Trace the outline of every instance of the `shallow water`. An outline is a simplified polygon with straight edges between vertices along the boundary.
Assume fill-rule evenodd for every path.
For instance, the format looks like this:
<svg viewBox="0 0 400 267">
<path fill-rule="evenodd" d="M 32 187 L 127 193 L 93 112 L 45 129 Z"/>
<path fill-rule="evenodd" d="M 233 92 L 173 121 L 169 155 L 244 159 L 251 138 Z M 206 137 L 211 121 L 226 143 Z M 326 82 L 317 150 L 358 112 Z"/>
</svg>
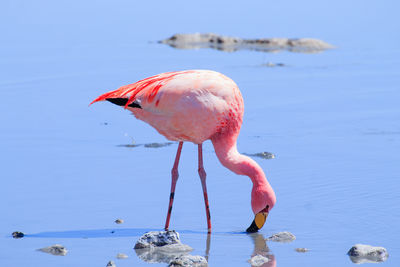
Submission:
<svg viewBox="0 0 400 267">
<path fill-rule="evenodd" d="M 277 194 L 278 201 L 265 226 L 257 235 L 242 234 L 253 218 L 250 206 L 250 179 L 234 175 L 220 165 L 209 142 L 203 144 L 213 227 L 207 253 L 206 218 L 196 164 L 197 148 L 192 144 L 184 144 L 170 228 L 180 231 L 182 242 L 195 248 L 192 254 L 209 255 L 209 266 L 251 266 L 247 261 L 255 253 L 269 253 L 278 266 L 353 266 L 346 253 L 355 242 L 387 247 L 390 256 L 384 266 L 400 265 L 399 225 L 400 121 L 400 63 L 398 3 L 394 1 L 337 1 L 328 5 L 319 1 L 247 3 L 243 6 L 226 1 L 203 1 L 199 4 L 182 4 L 176 1 L 136 3 L 129 1 L 71 3 L 67 1 L 2 1 L 0 9 L 0 89 L 2 94 L 0 134 L 1 168 L 0 207 L 0 262 L 5 266 L 105 266 L 110 259 L 118 266 L 149 266 L 138 258 L 133 250 L 136 241 L 144 232 L 163 228 L 168 205 L 170 174 L 177 144 L 165 145 L 167 141 L 154 130 L 114 105 L 103 103 L 88 107 L 88 103 L 101 93 L 161 72 L 185 69 L 212 69 L 222 72 L 236 81 L 243 93 L 246 112 L 238 146 L 242 153 L 255 154 L 267 151 L 276 155 L 273 159 L 253 158 L 262 166 Z M 173 34 L 199 31 L 249 38 L 280 37 L 314 37 L 335 45 L 336 49 L 317 54 L 243 52 L 228 53 L 209 49 L 179 50 L 155 42 Z M 287 230 L 298 238 L 290 244 L 264 243 L 263 239 L 274 233 Z M 35 249 L 61 243 L 70 251 L 64 257 L 45 254 Z M 18 240 L 11 239 L 11 232 L 19 230 L 29 235 Z M 284 63 L 284 67 L 265 67 L 267 62 Z M 115 258 L 118 253 L 125 253 L 130 257 L 121 261 Z M 118 226 L 113 222 L 119 217 L 126 222 Z M 300 247 L 311 249 L 306 253 L 295 252 Z"/>
</svg>

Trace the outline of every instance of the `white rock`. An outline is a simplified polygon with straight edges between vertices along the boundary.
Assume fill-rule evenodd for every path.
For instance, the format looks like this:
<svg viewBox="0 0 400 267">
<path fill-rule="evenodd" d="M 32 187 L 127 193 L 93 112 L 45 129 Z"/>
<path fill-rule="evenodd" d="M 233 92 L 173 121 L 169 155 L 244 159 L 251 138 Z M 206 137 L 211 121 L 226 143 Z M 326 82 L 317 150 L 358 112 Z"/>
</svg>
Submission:
<svg viewBox="0 0 400 267">
<path fill-rule="evenodd" d="M 64 246 L 57 244 L 51 246 L 38 249 L 40 251 L 54 255 L 59 256 L 64 256 L 66 255 L 68 251 Z"/>
<path fill-rule="evenodd" d="M 276 233 L 266 239 L 266 241 L 271 241 L 275 242 L 288 243 L 293 241 L 297 238 L 291 233 L 286 231 L 284 232 L 282 232 Z"/>
<path fill-rule="evenodd" d="M 181 243 L 178 232 L 172 231 L 155 231 L 153 232 L 149 232 L 140 237 L 135 246 L 135 251 L 139 258 L 147 262 L 154 263 L 161 262 L 168 263 L 175 258 L 181 256 L 188 254 L 189 252 L 193 250 L 190 246 Z"/>
<path fill-rule="evenodd" d="M 269 262 L 269 259 L 267 257 L 260 255 L 256 255 L 254 256 L 249 260 L 248 261 L 251 265 L 257 267 L 263 265 L 265 263 Z"/>
<path fill-rule="evenodd" d="M 359 264 L 362 263 L 371 263 L 382 262 L 386 261 L 389 255 L 387 251 L 384 247 L 375 247 L 368 245 L 360 244 L 356 244 L 349 250 L 347 254 L 349 255 L 352 262 Z"/>
<path fill-rule="evenodd" d="M 208 262 L 207 261 L 204 257 L 196 255 L 184 255 L 175 258 L 169 263 L 169 267 L 206 267 L 208 266 Z"/>
<path fill-rule="evenodd" d="M 173 231 L 152 231 L 146 233 L 140 237 L 138 241 L 136 243 L 134 249 L 139 249 L 155 247 L 161 247 L 166 245 L 177 244 L 181 243 L 179 238 L 179 234 L 177 232 Z"/>
</svg>

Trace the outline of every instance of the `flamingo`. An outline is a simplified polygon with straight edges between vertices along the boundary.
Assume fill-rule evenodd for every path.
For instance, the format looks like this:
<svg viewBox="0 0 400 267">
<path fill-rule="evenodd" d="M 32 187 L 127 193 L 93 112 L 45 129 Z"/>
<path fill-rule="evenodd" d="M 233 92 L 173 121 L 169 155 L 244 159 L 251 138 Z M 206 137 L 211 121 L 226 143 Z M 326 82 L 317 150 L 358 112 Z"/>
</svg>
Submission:
<svg viewBox="0 0 400 267">
<path fill-rule="evenodd" d="M 198 145 L 198 169 L 203 191 L 206 212 L 208 232 L 211 232 L 211 221 L 206 182 L 206 174 L 203 163 L 202 143 L 207 140 L 211 140 L 218 158 L 222 165 L 237 174 L 248 176 L 253 184 L 251 195 L 251 207 L 255 216 L 253 221 L 246 231 L 252 233 L 262 228 L 270 211 L 275 206 L 276 196 L 261 167 L 252 159 L 238 152 L 237 147 L 237 140 L 241 127 L 244 110 L 243 98 L 239 89 L 233 80 L 218 72 L 207 70 L 187 70 L 185 71 L 167 72 L 146 78 L 135 83 L 123 86 L 116 90 L 105 93 L 96 98 L 90 105 L 96 102 L 107 100 L 112 103 L 123 107 L 133 113 L 136 118 L 149 124 L 169 140 L 179 142 L 171 174 L 171 188 L 167 216 L 164 229 L 168 231 L 178 175 L 178 168 L 183 142 L 191 142 Z"/>
</svg>

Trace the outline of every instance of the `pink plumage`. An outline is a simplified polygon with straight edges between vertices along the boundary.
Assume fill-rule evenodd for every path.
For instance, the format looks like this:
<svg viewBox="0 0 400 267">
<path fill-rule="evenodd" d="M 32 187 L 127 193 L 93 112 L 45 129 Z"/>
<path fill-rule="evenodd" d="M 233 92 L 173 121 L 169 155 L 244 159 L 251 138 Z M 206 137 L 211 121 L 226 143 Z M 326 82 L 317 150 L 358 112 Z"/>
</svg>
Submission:
<svg viewBox="0 0 400 267">
<path fill-rule="evenodd" d="M 255 214 L 262 212 L 266 216 L 275 203 L 275 195 L 260 166 L 250 158 L 239 153 L 236 148 L 236 142 L 242 122 L 244 107 L 242 96 L 235 82 L 229 78 L 217 72 L 206 70 L 189 70 L 174 72 L 162 73 L 119 88 L 119 89 L 104 94 L 95 99 L 92 103 L 107 100 L 122 106 L 130 111 L 139 119 L 148 123 L 168 139 L 180 142 L 172 173 L 172 179 L 170 203 L 165 228 L 168 229 L 176 182 L 178 178 L 178 165 L 183 142 L 188 141 L 199 145 L 199 173 L 202 183 L 204 194 L 207 216 L 208 230 L 211 230 L 210 214 L 206 186 L 206 175 L 203 167 L 202 156 L 202 142 L 211 139 L 217 155 L 222 164 L 237 174 L 249 176 L 253 183 L 252 198 L 252 209 Z M 262 226 L 253 228 L 257 231 Z"/>
</svg>

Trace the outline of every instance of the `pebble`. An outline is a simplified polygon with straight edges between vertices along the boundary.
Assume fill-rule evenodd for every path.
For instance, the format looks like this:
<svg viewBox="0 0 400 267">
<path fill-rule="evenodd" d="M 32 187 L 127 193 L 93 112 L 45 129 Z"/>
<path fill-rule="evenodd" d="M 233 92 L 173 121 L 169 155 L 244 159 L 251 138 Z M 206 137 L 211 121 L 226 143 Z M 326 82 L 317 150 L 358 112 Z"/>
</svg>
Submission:
<svg viewBox="0 0 400 267">
<path fill-rule="evenodd" d="M 269 67 L 283 67 L 286 65 L 283 63 L 276 63 L 268 62 L 264 64 L 262 64 L 262 66 Z"/>
<path fill-rule="evenodd" d="M 120 224 L 124 223 L 124 220 L 122 219 L 116 219 L 115 222 L 116 224 Z"/>
<path fill-rule="evenodd" d="M 168 266 L 171 267 L 206 267 L 208 266 L 208 262 L 207 261 L 204 257 L 196 255 L 183 255 L 173 259 L 169 264 Z"/>
<path fill-rule="evenodd" d="M 305 248 L 296 248 L 295 251 L 300 253 L 304 253 L 309 251 L 309 249 Z"/>
<path fill-rule="evenodd" d="M 26 235 L 24 233 L 17 231 L 16 231 L 12 233 L 13 238 L 20 239 L 18 238 L 22 238 Z"/>
<path fill-rule="evenodd" d="M 128 255 L 127 255 L 123 253 L 118 253 L 116 256 L 116 258 L 120 259 L 124 259 L 128 258 Z"/>
<path fill-rule="evenodd" d="M 265 263 L 269 262 L 269 259 L 267 257 L 260 255 L 256 255 L 254 256 L 249 260 L 248 261 L 251 265 L 256 267 L 261 266 Z"/>
<path fill-rule="evenodd" d="M 40 251 L 54 255 L 59 256 L 64 256 L 66 255 L 68 251 L 64 246 L 57 244 L 51 246 L 38 249 L 38 251 Z"/>
<path fill-rule="evenodd" d="M 288 243 L 293 241 L 297 238 L 291 233 L 286 231 L 284 232 L 282 232 L 276 233 L 271 236 L 267 238 L 266 237 L 266 241 L 271 241 L 275 242 Z"/>
<path fill-rule="evenodd" d="M 360 244 L 356 244 L 349 250 L 347 254 L 348 254 L 352 262 L 357 264 L 364 263 L 373 263 L 382 262 L 386 261 L 389 255 L 387 251 L 384 247 L 376 247 L 368 245 Z"/>
</svg>

